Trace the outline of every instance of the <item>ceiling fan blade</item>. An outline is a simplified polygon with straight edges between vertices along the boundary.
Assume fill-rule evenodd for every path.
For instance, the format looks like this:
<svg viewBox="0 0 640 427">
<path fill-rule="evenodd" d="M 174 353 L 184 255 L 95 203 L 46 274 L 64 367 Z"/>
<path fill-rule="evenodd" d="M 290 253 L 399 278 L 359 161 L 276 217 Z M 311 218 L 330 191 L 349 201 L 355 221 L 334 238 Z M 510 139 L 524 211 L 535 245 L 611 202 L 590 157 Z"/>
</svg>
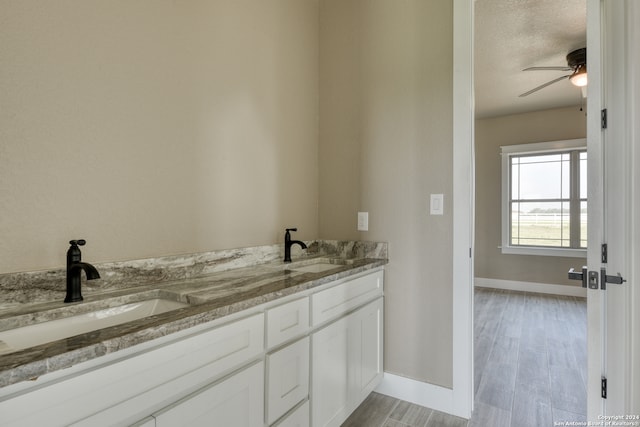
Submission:
<svg viewBox="0 0 640 427">
<path fill-rule="evenodd" d="M 546 87 L 550 85 L 565 79 L 569 78 L 571 75 L 566 75 L 561 77 L 560 77 L 543 84 L 539 86 L 520 95 L 518 96 L 521 97 L 525 97 Z"/>
<path fill-rule="evenodd" d="M 522 71 L 539 71 L 543 70 L 564 71 L 572 71 L 572 68 L 567 66 L 543 66 L 539 67 L 531 67 L 523 69 Z"/>
</svg>

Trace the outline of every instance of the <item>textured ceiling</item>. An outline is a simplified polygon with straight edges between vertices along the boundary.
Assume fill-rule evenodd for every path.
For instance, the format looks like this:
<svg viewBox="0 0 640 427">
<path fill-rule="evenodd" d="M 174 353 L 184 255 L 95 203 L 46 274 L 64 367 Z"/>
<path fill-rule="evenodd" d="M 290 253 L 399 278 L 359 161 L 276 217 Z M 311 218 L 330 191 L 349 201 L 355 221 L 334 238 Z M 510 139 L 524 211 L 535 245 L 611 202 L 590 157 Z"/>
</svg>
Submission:
<svg viewBox="0 0 640 427">
<path fill-rule="evenodd" d="M 520 94 L 553 79 L 570 73 L 561 71 L 521 71 L 525 68 L 535 66 L 566 66 L 566 55 L 571 51 L 586 46 L 586 0 L 475 0 L 475 91 L 476 117 L 481 118 L 570 106 L 581 107 L 582 91 L 567 80 L 556 83 L 521 99 Z"/>
</svg>

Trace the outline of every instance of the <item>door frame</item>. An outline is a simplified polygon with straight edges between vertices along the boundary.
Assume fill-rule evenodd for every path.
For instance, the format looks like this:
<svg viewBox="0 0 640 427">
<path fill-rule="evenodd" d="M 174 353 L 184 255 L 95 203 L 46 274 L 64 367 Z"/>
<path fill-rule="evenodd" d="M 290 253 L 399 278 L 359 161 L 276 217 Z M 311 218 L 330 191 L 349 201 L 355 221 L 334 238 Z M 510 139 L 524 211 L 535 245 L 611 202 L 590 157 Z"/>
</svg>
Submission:
<svg viewBox="0 0 640 427">
<path fill-rule="evenodd" d="M 638 278 L 640 278 L 640 263 L 632 261 L 629 265 L 628 278 L 630 285 L 630 296 L 628 304 L 636 309 L 630 311 L 630 353 L 629 357 L 632 362 L 629 374 L 629 386 L 628 407 L 631 414 L 640 414 L 640 367 L 637 362 L 640 358 L 640 290 L 638 284 Z M 628 102 L 626 109 L 630 122 L 627 128 L 630 153 L 629 158 L 634 165 L 640 165 L 640 121 L 632 119 L 640 116 L 640 79 L 631 79 L 627 83 Z M 627 76 L 640 76 L 640 4 L 636 2 L 631 2 L 626 14 L 628 22 L 627 45 L 629 46 L 627 70 Z M 631 260 L 640 260 L 640 168 L 636 167 L 631 170 L 630 179 L 632 184 L 630 206 L 630 213 L 631 221 L 630 225 L 631 245 L 627 253 Z"/>
<path fill-rule="evenodd" d="M 453 375 L 452 408 L 454 414 L 467 419 L 471 417 L 474 399 L 473 348 L 473 291 L 474 261 L 473 257 L 475 192 L 474 153 L 474 142 L 475 122 L 473 68 L 474 36 L 474 0 L 454 0 L 453 5 L 453 194 L 453 303 L 452 311 L 453 319 Z"/>
<path fill-rule="evenodd" d="M 453 109 L 453 207 L 454 216 L 453 249 L 453 413 L 469 419 L 473 408 L 473 270 L 474 212 L 474 126 L 473 83 L 473 0 L 454 0 Z M 640 53 L 633 54 L 632 49 L 640 50 L 640 30 L 636 29 L 640 21 L 640 5 L 624 0 L 627 13 L 613 26 L 626 29 L 621 35 L 627 42 L 622 55 L 628 59 L 625 63 L 625 79 L 612 83 L 621 85 L 631 94 L 621 101 L 625 117 L 618 118 L 624 137 L 624 156 L 636 165 L 640 164 L 640 125 L 632 119 L 640 112 L 640 82 L 633 78 L 640 69 Z M 627 382 L 625 386 L 624 406 L 629 413 L 640 413 L 640 368 L 634 367 L 632 361 L 640 360 L 640 291 L 634 278 L 640 276 L 640 266 L 636 262 L 627 263 L 628 296 L 624 332 L 628 351 L 625 367 Z M 587 48 L 590 54 L 588 111 L 593 112 L 587 120 L 588 145 L 594 149 L 601 148 L 600 112 L 602 108 L 602 80 L 610 77 L 602 74 L 601 47 L 602 40 L 601 21 L 601 0 L 587 0 Z M 587 394 L 589 419 L 597 419 L 605 408 L 599 390 L 604 350 L 600 338 L 604 326 L 602 316 L 603 292 L 589 290 L 588 295 L 588 344 L 589 350 Z M 630 184 L 626 195 L 629 200 L 626 206 L 630 239 L 626 241 L 627 257 L 631 260 L 640 259 L 640 168 L 630 167 Z M 599 259 L 599 245 L 589 245 L 588 259 Z M 602 212 L 591 215 L 588 220 L 603 223 Z M 589 185 L 602 174 L 598 160 L 597 173 L 589 181 Z M 594 163 L 589 153 L 590 171 Z"/>
</svg>

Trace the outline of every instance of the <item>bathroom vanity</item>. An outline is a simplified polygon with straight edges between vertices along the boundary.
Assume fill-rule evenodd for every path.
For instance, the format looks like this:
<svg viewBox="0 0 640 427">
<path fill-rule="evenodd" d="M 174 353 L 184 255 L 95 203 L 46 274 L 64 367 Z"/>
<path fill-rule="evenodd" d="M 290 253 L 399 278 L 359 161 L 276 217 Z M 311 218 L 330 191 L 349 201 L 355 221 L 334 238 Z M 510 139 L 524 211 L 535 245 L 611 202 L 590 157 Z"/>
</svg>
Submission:
<svg viewBox="0 0 640 427">
<path fill-rule="evenodd" d="M 34 425 L 115 426 L 339 426 L 378 384 L 383 376 L 383 289 L 385 260 L 368 258 L 348 260 L 322 257 L 288 265 L 268 264 L 154 286 L 135 293 L 167 297 L 173 291 L 187 306 L 116 326 L 5 355 L 1 359 L 32 360 L 12 369 L 4 365 L 3 378 L 25 375 L 24 366 L 47 370 L 26 381 L 15 381 L 0 388 L 0 424 L 7 426 Z M 242 276 L 241 286 L 231 278 Z M 249 279 L 253 270 L 255 286 Z M 120 296 L 131 295 L 119 289 Z"/>
</svg>

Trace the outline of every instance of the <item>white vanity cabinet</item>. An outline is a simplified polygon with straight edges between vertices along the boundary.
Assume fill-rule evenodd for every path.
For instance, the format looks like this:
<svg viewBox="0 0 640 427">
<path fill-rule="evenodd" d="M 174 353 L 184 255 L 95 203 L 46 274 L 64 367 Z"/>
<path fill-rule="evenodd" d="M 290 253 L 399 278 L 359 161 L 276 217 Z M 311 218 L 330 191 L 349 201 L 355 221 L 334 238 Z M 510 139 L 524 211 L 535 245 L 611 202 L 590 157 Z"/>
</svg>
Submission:
<svg viewBox="0 0 640 427">
<path fill-rule="evenodd" d="M 207 324 L 200 325 L 46 375 L 32 382 L 23 382 L 0 389 L 0 426 L 136 426 L 141 427 L 172 426 L 304 427 L 339 426 L 382 379 L 383 269 L 376 269 L 294 294 L 229 316 Z"/>
</svg>

